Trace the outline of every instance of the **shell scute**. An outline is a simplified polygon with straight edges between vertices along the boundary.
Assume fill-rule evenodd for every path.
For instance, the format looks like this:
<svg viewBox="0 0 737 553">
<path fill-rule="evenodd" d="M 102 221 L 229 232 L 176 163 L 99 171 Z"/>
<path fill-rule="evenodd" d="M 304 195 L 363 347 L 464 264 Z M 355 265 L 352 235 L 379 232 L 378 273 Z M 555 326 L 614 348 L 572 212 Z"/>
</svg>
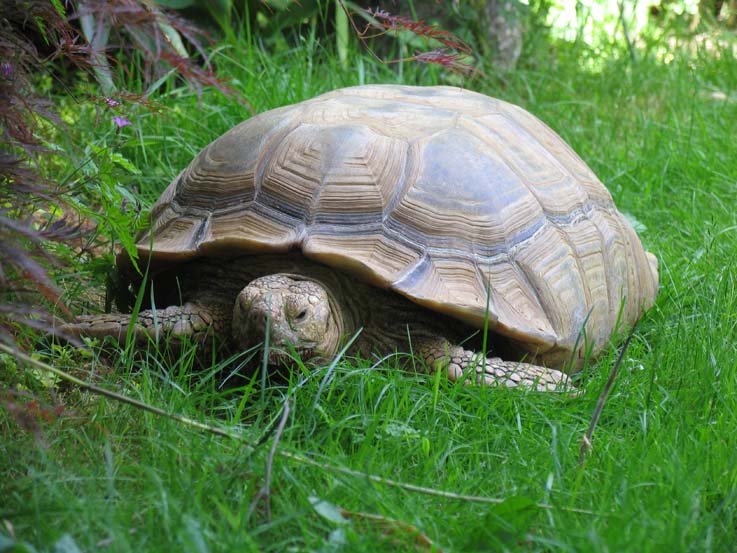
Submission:
<svg viewBox="0 0 737 553">
<path fill-rule="evenodd" d="M 516 176 L 496 155 L 486 151 L 483 142 L 459 129 L 451 128 L 420 141 L 421 158 L 417 161 L 412 180 L 404 194 L 386 218 L 386 226 L 416 244 L 428 244 L 440 248 L 492 255 L 507 249 L 507 239 L 514 234 L 514 226 L 523 227 L 532 219 L 542 214 L 539 206 L 529 202 L 527 195 Z M 506 208 L 515 209 L 519 217 L 503 217 Z M 481 184 L 490 179 L 496 183 L 494 188 Z"/>
</svg>

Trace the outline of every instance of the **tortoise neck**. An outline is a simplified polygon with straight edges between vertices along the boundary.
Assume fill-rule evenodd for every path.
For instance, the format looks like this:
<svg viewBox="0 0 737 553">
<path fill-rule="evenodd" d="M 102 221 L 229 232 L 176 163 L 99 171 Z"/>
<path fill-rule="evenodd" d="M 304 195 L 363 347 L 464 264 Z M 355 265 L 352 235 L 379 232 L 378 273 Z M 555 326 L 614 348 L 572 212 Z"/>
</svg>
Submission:
<svg viewBox="0 0 737 553">
<path fill-rule="evenodd" d="M 329 340 L 334 346 L 334 351 L 326 352 L 332 355 L 336 355 L 347 341 L 351 340 L 355 334 L 359 331 L 362 319 L 360 309 L 361 302 L 356 300 L 355 296 L 358 292 L 356 284 L 348 277 L 331 269 L 319 272 L 323 274 L 308 274 L 309 278 L 322 286 L 327 292 L 330 311 L 336 327 L 329 332 L 334 333 L 334 339 Z"/>
</svg>

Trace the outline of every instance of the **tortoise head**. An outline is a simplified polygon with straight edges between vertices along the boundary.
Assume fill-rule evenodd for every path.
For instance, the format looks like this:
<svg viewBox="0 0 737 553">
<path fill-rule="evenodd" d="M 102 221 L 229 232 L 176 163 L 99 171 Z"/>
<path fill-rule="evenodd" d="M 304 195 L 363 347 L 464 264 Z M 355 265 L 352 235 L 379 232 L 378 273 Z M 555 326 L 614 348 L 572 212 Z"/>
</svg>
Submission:
<svg viewBox="0 0 737 553">
<path fill-rule="evenodd" d="M 239 294 L 235 303 L 233 317 L 233 338 L 237 347 L 244 350 L 252 346 L 265 342 L 268 328 L 269 364 L 290 364 L 291 358 L 289 354 L 292 349 L 298 353 L 303 361 L 319 357 L 331 357 L 337 353 L 343 330 L 342 320 L 326 287 L 315 281 L 297 275 L 285 274 L 275 274 L 258 278 L 250 282 Z"/>
</svg>

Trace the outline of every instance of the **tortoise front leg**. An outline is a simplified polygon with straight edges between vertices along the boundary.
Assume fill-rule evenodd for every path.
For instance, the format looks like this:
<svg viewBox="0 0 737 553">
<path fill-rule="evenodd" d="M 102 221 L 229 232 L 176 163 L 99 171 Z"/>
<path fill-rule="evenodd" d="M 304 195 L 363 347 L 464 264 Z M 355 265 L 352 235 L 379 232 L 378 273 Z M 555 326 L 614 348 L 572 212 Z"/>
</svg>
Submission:
<svg viewBox="0 0 737 553">
<path fill-rule="evenodd" d="M 75 337 L 85 336 L 102 339 L 109 336 L 124 346 L 130 325 L 135 324 L 133 334 L 137 343 L 144 343 L 150 339 L 156 340 L 160 337 L 168 336 L 178 339 L 186 336 L 194 341 L 202 341 L 213 334 L 229 336 L 232 313 L 232 307 L 216 303 L 188 302 L 180 306 L 172 306 L 159 310 L 146 310 L 139 312 L 133 321 L 132 316 L 127 314 L 109 314 L 78 316 L 75 322 L 62 325 L 60 331 Z"/>
<path fill-rule="evenodd" d="M 452 381 L 464 379 L 467 383 L 475 382 L 482 385 L 532 388 L 539 391 L 565 390 L 572 388 L 568 375 L 561 371 L 527 363 L 519 362 L 505 361 L 498 357 L 483 357 L 480 353 L 452 344 L 442 337 L 427 338 L 413 344 L 415 353 L 423 359 L 430 370 L 437 371 L 447 367 L 448 378 Z"/>
</svg>

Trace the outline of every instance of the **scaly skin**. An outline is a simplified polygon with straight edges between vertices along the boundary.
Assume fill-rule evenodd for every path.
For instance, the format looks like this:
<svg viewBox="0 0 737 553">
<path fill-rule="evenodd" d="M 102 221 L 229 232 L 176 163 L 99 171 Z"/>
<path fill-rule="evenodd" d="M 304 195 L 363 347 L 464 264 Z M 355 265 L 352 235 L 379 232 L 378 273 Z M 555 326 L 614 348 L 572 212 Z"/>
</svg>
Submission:
<svg viewBox="0 0 737 553">
<path fill-rule="evenodd" d="M 466 383 L 473 383 L 492 386 L 523 387 L 543 391 L 563 390 L 571 387 L 568 375 L 561 371 L 523 362 L 505 361 L 498 357 L 484 357 L 479 353 L 451 343 L 439 336 L 433 339 L 425 339 L 417 344 L 415 351 L 425 362 L 430 371 L 446 369 L 449 380 L 453 381 L 462 380 Z"/>
<path fill-rule="evenodd" d="M 144 343 L 151 339 L 156 341 L 161 337 L 173 338 L 177 340 L 185 336 L 195 341 L 204 341 L 206 337 L 216 334 L 230 333 L 230 318 L 231 308 L 222 304 L 210 302 L 188 302 L 180 306 L 172 306 L 159 310 L 143 310 L 136 315 L 133 334 L 137 343 Z M 109 336 L 124 346 L 132 317 L 128 314 L 104 314 L 81 316 L 77 317 L 75 322 L 63 325 L 61 329 L 66 334 L 76 337 L 86 336 L 102 339 Z"/>
<path fill-rule="evenodd" d="M 474 331 L 455 320 L 429 311 L 397 295 L 358 282 L 340 273 L 302 259 L 292 260 L 288 257 L 266 257 L 255 263 L 250 259 L 232 260 L 225 264 L 197 263 L 182 272 L 182 281 L 196 281 L 198 286 L 186 292 L 184 304 L 155 311 L 143 310 L 138 315 L 134 332 L 138 342 L 159 336 L 184 337 L 199 341 L 214 334 L 228 337 L 234 349 L 242 351 L 264 341 L 268 324 L 269 361 L 273 364 L 289 364 L 291 352 L 296 352 L 303 361 L 319 362 L 331 359 L 348 339 L 357 334 L 351 352 L 365 357 L 412 350 L 424 363 L 418 364 L 419 369 L 431 372 L 445 370 L 450 380 L 487 385 L 518 386 L 543 391 L 570 387 L 568 376 L 560 371 L 532 364 L 503 360 L 498 357 L 483 357 L 480 353 L 458 345 Z M 72 335 L 111 336 L 123 344 L 131 321 L 130 315 L 81 316 L 76 323 L 65 325 L 63 329 Z M 260 276 L 258 268 L 264 271 L 277 268 L 280 272 Z M 240 278 L 249 284 L 238 293 L 237 284 Z"/>
</svg>

